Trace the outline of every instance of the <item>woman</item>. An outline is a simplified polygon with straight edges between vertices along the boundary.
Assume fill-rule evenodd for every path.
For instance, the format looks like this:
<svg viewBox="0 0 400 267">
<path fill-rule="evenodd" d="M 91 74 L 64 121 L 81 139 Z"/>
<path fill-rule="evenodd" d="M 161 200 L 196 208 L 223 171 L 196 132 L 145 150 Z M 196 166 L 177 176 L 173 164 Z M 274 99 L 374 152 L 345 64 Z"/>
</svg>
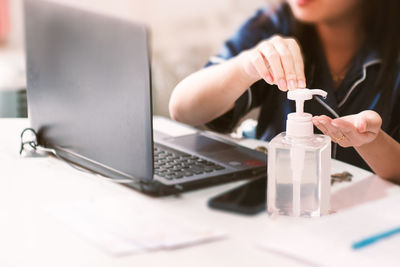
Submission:
<svg viewBox="0 0 400 267">
<path fill-rule="evenodd" d="M 170 114 L 173 119 L 193 125 L 206 123 L 213 129 L 226 132 L 231 131 L 240 118 L 252 108 L 261 106 L 256 132 L 257 138 L 268 141 L 285 129 L 286 114 L 294 111 L 294 105 L 286 97 L 285 91 L 300 88 L 320 88 L 328 92 L 328 98 L 323 101 L 317 97 L 305 104 L 305 111 L 318 116 L 313 117 L 314 125 L 323 133 L 330 136 L 339 146 L 333 146 L 333 157 L 364 168 L 370 169 L 383 178 L 400 181 L 400 76 L 399 59 L 400 39 L 397 32 L 400 25 L 400 2 L 396 0 L 289 0 L 274 10 L 263 9 L 259 11 L 243 25 L 235 36 L 226 42 L 219 55 L 210 59 L 207 67 L 187 77 L 176 86 L 170 100 Z"/>
</svg>

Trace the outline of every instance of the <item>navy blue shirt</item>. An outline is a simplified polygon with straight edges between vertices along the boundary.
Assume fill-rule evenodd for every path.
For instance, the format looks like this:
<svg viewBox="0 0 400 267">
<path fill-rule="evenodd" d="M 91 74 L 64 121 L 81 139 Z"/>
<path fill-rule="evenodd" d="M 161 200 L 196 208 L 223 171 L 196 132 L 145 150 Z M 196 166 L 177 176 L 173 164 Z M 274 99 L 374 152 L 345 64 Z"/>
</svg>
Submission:
<svg viewBox="0 0 400 267">
<path fill-rule="evenodd" d="M 317 97 L 305 102 L 304 111 L 316 115 L 325 115 L 332 117 L 344 116 L 358 113 L 364 110 L 374 110 L 379 113 L 383 120 L 382 129 L 398 142 L 400 141 L 400 64 L 395 68 L 396 78 L 385 84 L 376 84 L 381 64 L 381 59 L 377 51 L 367 44 L 363 45 L 352 60 L 349 70 L 339 87 L 335 89 L 324 53 L 318 37 L 314 29 L 308 26 L 302 40 L 298 40 L 303 53 L 305 64 L 305 72 L 308 88 L 319 88 L 328 92 L 328 96 L 325 100 Z M 259 139 L 268 141 L 281 132 L 285 131 L 287 114 L 295 111 L 294 101 L 287 100 L 287 94 L 281 91 L 274 85 L 267 84 L 263 79 L 254 84 L 241 96 L 237 100 L 233 109 L 207 124 L 211 129 L 222 132 L 231 132 L 241 118 L 253 108 L 261 107 L 255 136 Z M 294 19 L 287 4 L 283 4 L 275 10 L 265 8 L 257 11 L 255 15 L 242 25 L 237 33 L 224 44 L 220 53 L 209 61 L 206 66 L 217 64 L 236 56 L 243 51 L 254 47 L 262 40 L 267 39 L 276 34 L 293 37 L 296 33 Z M 334 145 L 332 151 L 332 157 L 369 170 L 368 166 L 353 148 L 345 148 Z M 321 133 L 315 128 L 315 133 Z"/>
</svg>

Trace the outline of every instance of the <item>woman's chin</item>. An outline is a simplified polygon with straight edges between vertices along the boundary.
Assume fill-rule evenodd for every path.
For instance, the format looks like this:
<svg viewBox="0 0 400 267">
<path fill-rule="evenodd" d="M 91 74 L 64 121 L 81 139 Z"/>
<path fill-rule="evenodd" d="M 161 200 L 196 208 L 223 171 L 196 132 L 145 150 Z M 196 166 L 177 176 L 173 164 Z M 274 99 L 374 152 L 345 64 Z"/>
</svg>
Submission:
<svg viewBox="0 0 400 267">
<path fill-rule="evenodd" d="M 316 15 L 315 17 L 315 12 L 311 12 L 303 10 L 294 10 L 293 13 L 295 18 L 300 21 L 304 23 L 316 23 L 320 21 L 320 17 L 319 19 Z"/>
</svg>

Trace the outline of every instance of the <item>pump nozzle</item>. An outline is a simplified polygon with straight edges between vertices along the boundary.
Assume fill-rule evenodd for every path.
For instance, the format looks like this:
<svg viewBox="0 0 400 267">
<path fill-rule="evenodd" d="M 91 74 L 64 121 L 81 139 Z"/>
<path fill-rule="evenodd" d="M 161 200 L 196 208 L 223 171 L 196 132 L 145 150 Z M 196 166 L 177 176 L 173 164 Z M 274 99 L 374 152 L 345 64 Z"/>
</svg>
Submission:
<svg viewBox="0 0 400 267">
<path fill-rule="evenodd" d="M 296 113 L 303 113 L 304 105 L 304 101 L 312 99 L 313 94 L 314 95 L 319 95 L 325 98 L 326 98 L 327 94 L 328 93 L 320 89 L 299 89 L 295 90 L 292 90 L 288 91 L 287 98 L 291 100 L 295 100 L 296 102 Z"/>
<path fill-rule="evenodd" d="M 288 99 L 296 101 L 296 112 L 288 114 L 287 126 L 286 127 L 286 132 L 288 136 L 304 137 L 313 135 L 313 130 L 312 115 L 304 112 L 304 101 L 312 99 L 313 95 L 319 95 L 325 98 L 328 94 L 324 91 L 319 89 L 298 89 L 294 90 L 288 91 L 287 95 Z"/>
</svg>

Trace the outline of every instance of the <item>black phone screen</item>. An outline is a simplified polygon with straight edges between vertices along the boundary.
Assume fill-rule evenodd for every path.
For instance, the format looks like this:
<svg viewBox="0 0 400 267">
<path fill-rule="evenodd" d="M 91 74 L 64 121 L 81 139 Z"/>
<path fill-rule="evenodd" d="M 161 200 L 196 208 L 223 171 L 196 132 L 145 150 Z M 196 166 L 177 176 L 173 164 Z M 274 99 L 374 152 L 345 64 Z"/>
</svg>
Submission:
<svg viewBox="0 0 400 267">
<path fill-rule="evenodd" d="M 249 215 L 258 213 L 265 210 L 266 206 L 266 192 L 267 188 L 266 181 L 266 177 L 257 179 L 212 198 L 208 202 L 209 206 L 216 209 L 229 211 Z"/>
</svg>

